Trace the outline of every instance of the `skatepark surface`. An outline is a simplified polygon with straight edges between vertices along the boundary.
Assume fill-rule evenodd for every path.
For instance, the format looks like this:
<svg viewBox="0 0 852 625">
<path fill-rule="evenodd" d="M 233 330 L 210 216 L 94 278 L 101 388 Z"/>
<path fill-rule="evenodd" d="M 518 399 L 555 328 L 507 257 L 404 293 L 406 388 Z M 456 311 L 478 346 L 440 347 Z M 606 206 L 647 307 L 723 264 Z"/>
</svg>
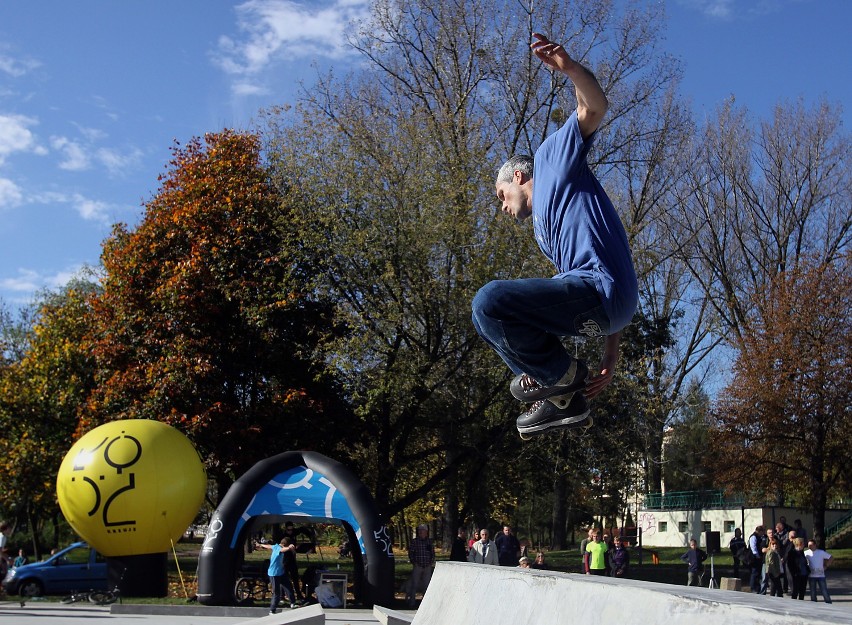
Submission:
<svg viewBox="0 0 852 625">
<path fill-rule="evenodd" d="M 58 603 L 31 601 L 22 606 L 11 598 L 0 603 L 0 622 L 4 625 L 80 625 L 96 623 L 107 625 L 229 625 L 252 623 L 258 625 L 313 624 L 344 625 L 397 625 L 408 621 L 416 625 L 515 625 L 520 624 L 541 625 L 581 622 L 585 625 L 604 623 L 609 625 L 714 624 L 819 625 L 823 623 L 852 624 L 852 572 L 829 570 L 828 585 L 834 603 L 801 601 L 726 590 L 680 586 L 625 579 L 617 579 L 461 563 L 439 562 L 427 592 L 418 610 L 403 610 L 397 614 L 399 619 L 383 617 L 370 609 L 324 609 L 315 605 L 270 615 L 267 608 L 210 607 L 197 605 L 126 604 L 101 607 L 85 604 L 63 605 Z"/>
</svg>

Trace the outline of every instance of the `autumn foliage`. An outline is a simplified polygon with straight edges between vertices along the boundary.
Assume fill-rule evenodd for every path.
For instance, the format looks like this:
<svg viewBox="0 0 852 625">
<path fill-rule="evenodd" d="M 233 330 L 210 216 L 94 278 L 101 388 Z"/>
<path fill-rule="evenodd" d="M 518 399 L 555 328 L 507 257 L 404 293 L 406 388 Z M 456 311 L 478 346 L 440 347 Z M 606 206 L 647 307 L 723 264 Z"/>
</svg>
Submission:
<svg viewBox="0 0 852 625">
<path fill-rule="evenodd" d="M 731 487 L 746 493 L 760 494 L 771 499 L 785 497 L 815 511 L 815 528 L 819 534 L 823 527 L 822 513 L 833 495 L 847 491 L 852 455 L 848 440 L 852 393 L 852 256 L 848 252 L 835 263 L 802 262 L 797 268 L 781 274 L 766 289 L 755 296 L 756 309 L 761 311 L 761 318 L 755 324 L 756 331 L 743 337 L 740 355 L 734 366 L 733 381 L 721 396 L 717 408 L 717 427 L 715 439 L 721 479 Z"/>
<path fill-rule="evenodd" d="M 106 274 L 103 294 L 94 300 L 95 321 L 90 344 L 98 365 L 96 387 L 81 413 L 80 432 L 110 419 L 147 418 L 165 421 L 189 435 L 214 473 L 240 474 L 259 458 L 302 446 L 312 446 L 324 432 L 322 420 L 315 424 L 330 396 L 307 363 L 313 332 L 322 321 L 321 311 L 292 286 L 295 268 L 289 265 L 273 223 L 281 209 L 281 198 L 261 165 L 260 142 L 255 135 L 224 131 L 173 149 L 174 155 L 156 196 L 147 203 L 143 221 L 133 232 L 119 224 L 105 244 L 102 259 Z"/>
</svg>

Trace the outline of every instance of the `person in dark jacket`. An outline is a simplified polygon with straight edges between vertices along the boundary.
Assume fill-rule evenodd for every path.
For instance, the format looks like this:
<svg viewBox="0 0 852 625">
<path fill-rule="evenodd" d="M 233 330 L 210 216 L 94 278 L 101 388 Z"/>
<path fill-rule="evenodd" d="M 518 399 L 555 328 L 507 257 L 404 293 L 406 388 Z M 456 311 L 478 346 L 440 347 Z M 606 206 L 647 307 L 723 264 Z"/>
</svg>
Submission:
<svg viewBox="0 0 852 625">
<path fill-rule="evenodd" d="M 689 541 L 690 549 L 680 557 L 688 564 L 688 586 L 700 586 L 704 568 L 703 562 L 707 559 L 707 553 L 697 547 L 697 542 L 694 538 Z"/>
<path fill-rule="evenodd" d="M 796 537 L 791 541 L 793 544 L 793 548 L 788 554 L 786 562 L 786 566 L 791 576 L 791 598 L 801 600 L 803 600 L 808 583 L 808 578 L 810 571 L 807 559 L 804 552 L 805 542 L 802 538 Z"/>
<path fill-rule="evenodd" d="M 615 577 L 625 577 L 629 566 L 629 553 L 627 549 L 623 544 L 620 537 L 616 536 L 613 541 L 613 551 L 610 557 L 611 575 Z"/>
<path fill-rule="evenodd" d="M 458 528 L 457 536 L 454 540 L 451 549 L 449 557 L 450 561 L 467 562 L 468 558 L 468 544 L 466 536 L 466 530 L 462 527 Z"/>
</svg>

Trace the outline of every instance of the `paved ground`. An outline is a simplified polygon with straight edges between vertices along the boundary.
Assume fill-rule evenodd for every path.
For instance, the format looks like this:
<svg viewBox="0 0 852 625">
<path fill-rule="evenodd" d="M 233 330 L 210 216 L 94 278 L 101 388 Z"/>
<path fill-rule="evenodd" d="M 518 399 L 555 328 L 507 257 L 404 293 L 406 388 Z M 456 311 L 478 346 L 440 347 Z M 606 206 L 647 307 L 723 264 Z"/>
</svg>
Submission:
<svg viewBox="0 0 852 625">
<path fill-rule="evenodd" d="M 111 625 L 233 625 L 268 615 L 266 608 L 221 608 L 192 605 L 180 606 L 139 605 L 133 606 L 126 604 L 114 607 L 116 612 L 120 609 L 123 613 L 112 613 L 109 607 L 100 607 L 84 604 L 64 605 L 53 602 L 32 601 L 21 607 L 18 602 L 4 601 L 0 603 L 0 622 L 4 625 L 89 625 L 100 623 Z M 835 606 L 852 611 L 852 572 L 829 571 L 829 589 Z M 371 610 L 326 610 L 326 621 L 327 625 L 373 625 L 378 623 Z M 168 610 L 167 614 L 149 614 L 154 610 Z M 823 605 L 820 596 L 816 609 Z M 791 601 L 786 597 L 777 601 Z M 808 603 L 807 595 L 804 603 Z"/>
</svg>

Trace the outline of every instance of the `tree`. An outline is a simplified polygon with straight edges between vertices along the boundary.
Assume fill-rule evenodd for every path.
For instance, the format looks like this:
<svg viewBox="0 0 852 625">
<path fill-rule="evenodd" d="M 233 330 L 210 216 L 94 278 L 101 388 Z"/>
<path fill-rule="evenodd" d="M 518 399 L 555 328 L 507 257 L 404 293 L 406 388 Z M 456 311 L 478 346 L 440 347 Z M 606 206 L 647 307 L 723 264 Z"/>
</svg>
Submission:
<svg viewBox="0 0 852 625">
<path fill-rule="evenodd" d="M 795 267 L 809 255 L 830 263 L 848 249 L 852 224 L 852 190 L 849 165 L 850 135 L 842 130 L 840 111 L 823 101 L 808 109 L 802 101 L 777 104 L 772 120 L 762 122 L 757 133 L 750 126 L 747 111 L 730 100 L 721 106 L 715 119 L 708 120 L 702 134 L 695 139 L 693 166 L 678 193 L 679 211 L 672 211 L 670 221 L 678 238 L 687 243 L 679 248 L 679 256 L 719 318 L 727 338 L 736 349 L 752 332 L 754 323 L 759 323 L 764 312 L 758 308 L 763 300 L 751 296 L 766 289 L 776 276 Z"/>
<path fill-rule="evenodd" d="M 712 490 L 716 488 L 713 479 L 713 459 L 716 455 L 711 442 L 710 399 L 697 382 L 689 386 L 685 408 L 681 410 L 677 420 L 667 432 L 665 444 L 663 472 L 665 481 L 665 491 Z"/>
<path fill-rule="evenodd" d="M 36 556 L 42 553 L 41 536 L 46 522 L 51 521 L 56 528 L 59 512 L 55 494 L 56 475 L 76 428 L 78 406 L 83 403 L 94 382 L 94 361 L 82 342 L 91 322 L 91 299 L 97 291 L 96 284 L 81 277 L 73 280 L 58 293 L 44 293 L 36 307 L 29 327 L 15 325 L 10 333 L 19 348 L 11 350 L 14 355 L 0 367 L 0 426 L 5 435 L 0 440 L 0 490 L 4 495 L 2 506 L 5 515 L 26 523 Z"/>
<path fill-rule="evenodd" d="M 111 419 L 144 418 L 161 420 L 186 433 L 199 449 L 212 475 L 224 485 L 261 458 L 292 448 L 331 449 L 346 436 L 346 418 L 332 422 L 327 413 L 345 415 L 331 382 L 311 365 L 313 344 L 327 318 L 320 303 L 308 299 L 298 285 L 301 268 L 293 264 L 273 225 L 282 205 L 261 162 L 260 140 L 252 134 L 225 130 L 174 148 L 169 171 L 161 177 L 161 189 L 146 205 L 144 220 L 133 232 L 119 224 L 105 244 L 102 258 L 105 272 L 103 293 L 95 299 L 91 346 L 98 365 L 95 388 L 81 414 L 80 432 Z"/>
<path fill-rule="evenodd" d="M 653 52 L 659 17 L 653 10 L 614 14 L 608 2 L 587 2 L 568 12 L 561 3 L 398 1 L 377 2 L 372 18 L 351 40 L 367 61 L 365 71 L 342 82 L 326 77 L 308 92 L 298 109 L 269 115 L 269 149 L 299 227 L 300 249 L 318 269 L 315 288 L 338 302 L 338 320 L 350 332 L 329 344 L 329 363 L 343 378 L 364 430 L 362 461 L 383 511 L 394 515 L 427 494 L 443 503 L 446 533 L 450 536 L 463 513 L 483 522 L 490 514 L 511 515 L 524 494 L 514 473 L 539 472 L 530 455 L 519 454 L 512 419 L 521 411 L 504 390 L 509 372 L 472 330 L 468 309 L 475 290 L 492 278 L 552 275 L 527 228 L 515 229 L 490 211 L 496 167 L 513 151 L 532 151 L 576 104 L 569 82 L 553 76 L 529 53 L 532 30 L 543 30 L 596 70 L 614 103 L 609 125 L 599 133 L 598 166 L 611 168 L 651 130 L 631 131 L 632 123 L 671 85 L 670 63 Z M 666 131 L 655 134 L 661 144 L 668 140 Z"/>
<path fill-rule="evenodd" d="M 823 539 L 826 506 L 833 495 L 846 496 L 850 488 L 848 468 L 852 460 L 848 437 L 852 397 L 852 254 L 846 252 L 834 262 L 802 258 L 797 266 L 780 274 L 755 296 L 753 306 L 764 314 L 752 324 L 754 332 L 742 337 L 742 348 L 734 367 L 735 379 L 722 394 L 717 405 L 714 444 L 718 475 L 730 488 L 783 501 L 794 501 L 814 512 L 814 533 Z"/>
</svg>

